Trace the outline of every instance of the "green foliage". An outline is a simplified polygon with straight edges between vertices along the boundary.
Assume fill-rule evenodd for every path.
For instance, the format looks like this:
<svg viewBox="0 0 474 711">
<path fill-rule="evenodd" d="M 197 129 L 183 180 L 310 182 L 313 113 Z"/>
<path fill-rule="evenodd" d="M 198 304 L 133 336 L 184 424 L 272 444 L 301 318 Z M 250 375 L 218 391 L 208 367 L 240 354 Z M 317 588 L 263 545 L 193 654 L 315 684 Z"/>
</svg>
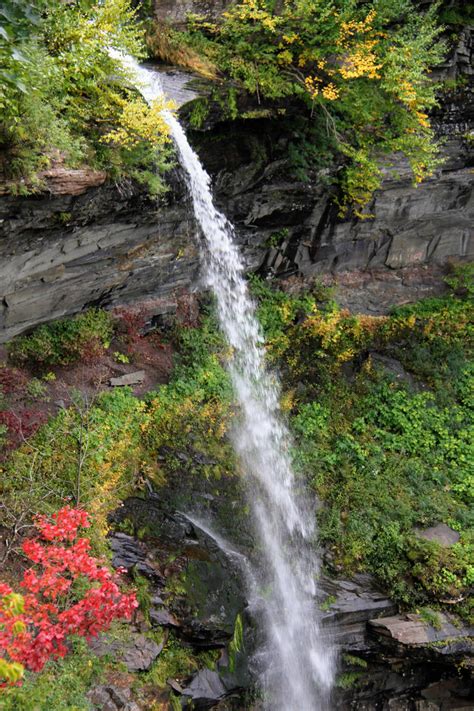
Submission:
<svg viewBox="0 0 474 711">
<path fill-rule="evenodd" d="M 474 298 L 474 263 L 468 261 L 467 263 L 457 264 L 451 268 L 451 272 L 445 279 L 446 284 L 458 295 Z"/>
<path fill-rule="evenodd" d="M 55 511 L 66 500 L 72 500 L 92 513 L 95 524 L 92 539 L 97 548 L 103 548 L 103 536 L 107 529 L 107 515 L 146 478 L 152 481 L 155 487 L 173 484 L 175 476 L 201 476 L 216 480 L 234 473 L 234 456 L 226 435 L 232 419 L 230 383 L 221 363 L 229 355 L 211 317 L 204 317 L 202 329 L 180 328 L 176 336 L 180 345 L 181 355 L 170 383 L 149 394 L 146 401 L 136 399 L 128 388 L 115 389 L 91 398 L 77 394 L 71 407 L 62 410 L 31 438 L 14 451 L 1 469 L 0 494 L 4 505 L 0 511 L 0 522 L 8 526 L 19 520 L 28 522 L 35 513 Z M 92 337 L 105 346 L 111 335 L 112 321 L 106 312 L 93 310 L 71 320 L 56 322 L 14 342 L 10 353 L 17 361 L 46 366 L 53 362 L 70 363 Z"/>
<path fill-rule="evenodd" d="M 189 119 L 191 127 L 195 129 L 199 129 L 203 126 L 205 121 L 208 116 L 209 112 L 209 106 L 208 99 L 200 98 L 193 101 Z"/>
<path fill-rule="evenodd" d="M 16 364 L 21 365 L 28 364 L 43 367 L 54 365 L 62 365 L 71 364 L 83 359 L 85 355 L 93 357 L 109 346 L 110 341 L 113 331 L 113 319 L 106 311 L 98 309 L 91 309 L 71 319 L 66 319 L 38 327 L 31 335 L 18 337 L 9 344 L 8 349 L 10 359 Z"/>
<path fill-rule="evenodd" d="M 382 317 L 355 316 L 341 310 L 323 293 L 292 296 L 257 282 L 253 290 L 260 300 L 259 314 L 265 331 L 269 360 L 281 364 L 286 390 L 283 405 L 288 412 L 296 440 L 294 458 L 297 468 L 311 478 L 314 489 L 323 503 L 319 513 L 320 535 L 335 566 L 351 571 L 369 569 L 382 580 L 396 599 L 406 604 L 419 605 L 430 601 L 461 600 L 472 582 L 472 559 L 474 430 L 472 412 L 474 379 L 473 346 L 474 303 L 468 298 L 445 297 L 395 309 L 391 315 Z M 418 538 L 413 529 L 430 525 L 442 520 L 462 533 L 459 543 L 447 549 Z"/>
<path fill-rule="evenodd" d="M 380 163 L 385 155 L 395 152 L 404 153 L 413 171 L 414 182 L 418 182 L 431 173 L 437 164 L 433 135 L 426 112 L 435 102 L 435 86 L 428 76 L 430 68 L 441 60 L 445 47 L 437 40 L 441 30 L 436 21 L 436 5 L 423 14 L 410 0 L 375 0 L 358 6 L 351 0 L 317 1 L 297 0 L 277 4 L 271 0 L 242 0 L 231 5 L 220 24 L 207 23 L 194 15 L 190 20 L 187 34 L 182 34 L 181 41 L 190 45 L 203 54 L 228 77 L 241 96 L 251 96 L 264 106 L 288 106 L 289 102 L 296 102 L 304 112 L 307 120 L 325 128 L 333 154 L 344 155 L 347 166 L 342 176 L 343 197 L 341 210 L 350 204 L 360 211 L 368 202 L 381 181 Z"/>
<path fill-rule="evenodd" d="M 343 660 L 346 665 L 360 667 L 358 668 L 366 669 L 368 665 L 367 661 L 360 657 L 352 655 L 344 654 L 343 656 Z"/>
<path fill-rule="evenodd" d="M 320 605 L 320 610 L 324 612 L 326 612 L 330 610 L 331 606 L 335 603 L 337 599 L 335 596 L 330 595 L 326 597 L 326 598 Z"/>
<path fill-rule="evenodd" d="M 232 392 L 228 375 L 224 369 L 223 362 L 228 356 L 222 337 L 217 330 L 213 318 L 205 317 L 200 329 L 192 328 L 181 328 L 178 334 L 180 353 L 171 382 L 149 396 L 148 402 L 149 426 L 144 430 L 147 446 L 152 452 L 162 452 L 163 464 L 169 478 L 184 471 L 215 479 L 231 474 L 235 463 L 232 450 L 227 435 L 233 415 L 231 407 Z M 196 455 L 203 463 L 197 468 L 193 462 Z M 190 456 L 183 462 L 183 452 L 188 452 Z"/>
<path fill-rule="evenodd" d="M 441 629 L 441 620 L 438 613 L 430 608 L 425 607 L 420 610 L 420 616 L 422 620 L 432 627 L 437 630 Z"/>
<path fill-rule="evenodd" d="M 464 597 L 473 582 L 473 528 L 474 470 L 472 398 L 474 387 L 474 304 L 467 291 L 452 285 L 464 298 L 452 294 L 397 308 L 387 316 L 354 315 L 337 307 L 326 290 L 316 285 L 310 292 L 291 295 L 254 279 L 251 286 L 266 339 L 268 361 L 282 371 L 284 390 L 282 405 L 294 434 L 294 464 L 302 477 L 306 477 L 323 504 L 318 511 L 320 537 L 328 553 L 328 564 L 349 573 L 366 569 L 377 575 L 393 597 L 405 605 L 417 607 L 455 603 L 466 617 L 473 613 Z M 210 310 L 204 311 L 199 328 L 179 326 L 173 335 L 178 354 L 172 379 L 140 402 L 128 389 L 115 390 L 87 403 L 81 398 L 40 429 L 34 437 L 11 454 L 1 473 L 2 525 L 38 511 L 54 511 L 68 497 L 88 507 L 99 524 L 92 536 L 96 544 L 107 529 L 107 513 L 146 478 L 166 496 L 178 496 L 178 491 L 202 477 L 213 482 L 225 481 L 228 492 L 237 467 L 229 436 L 236 411 L 225 365 L 230 354 Z M 459 542 L 447 549 L 419 537 L 416 530 L 442 521 L 461 533 Z M 42 335 L 40 352 L 69 354 L 62 340 L 71 327 L 59 322 Z M 185 670 L 188 658 L 170 645 L 168 665 Z M 39 350 L 37 346 L 19 349 L 26 361 Z M 103 316 L 94 311 L 89 317 L 96 326 Z M 232 511 L 234 521 L 246 513 Z M 143 588 L 143 607 L 146 612 L 147 594 Z M 159 668 L 159 680 L 170 670 Z"/>
<path fill-rule="evenodd" d="M 98 549 L 103 550 L 108 515 L 133 490 L 140 472 L 152 466 L 141 446 L 142 426 L 145 420 L 145 404 L 133 396 L 129 389 L 123 388 L 102 395 L 90 402 L 79 396 L 73 406 L 63 410 L 39 430 L 35 435 L 12 454 L 1 470 L 0 492 L 4 506 L 0 513 L 1 522 L 8 526 L 18 520 L 28 521 L 37 512 L 50 513 L 69 500 L 87 509 L 95 523 L 91 538 Z"/>
<path fill-rule="evenodd" d="M 150 584 L 147 578 L 141 575 L 135 570 L 132 571 L 134 587 L 137 600 L 139 604 L 139 608 L 143 615 L 146 622 L 150 623 L 151 596 L 150 589 Z"/>
<path fill-rule="evenodd" d="M 288 228 L 283 228 L 271 234 L 266 243 L 266 246 L 272 248 L 276 248 L 280 246 L 285 240 L 288 236 L 289 232 Z"/>
<path fill-rule="evenodd" d="M 154 687 L 165 688 L 168 678 L 179 679 L 183 679 L 199 669 L 199 655 L 194 654 L 191 648 L 183 646 L 176 637 L 171 634 L 162 652 L 152 666 L 150 670 L 141 675 L 140 683 L 145 684 L 151 683 Z"/>
<path fill-rule="evenodd" d="M 142 32 L 128 0 L 106 0 L 102 2 L 55 3 L 42 0 L 28 10 L 23 2 L 16 4 L 22 19 L 7 36 L 16 35 L 15 48 L 11 52 L 0 44 L 0 53 L 6 54 L 6 73 L 13 78 L 5 84 L 0 103 L 0 147 L 3 171 L 12 191 L 22 192 L 34 190 L 40 183 L 38 172 L 54 163 L 64 163 L 72 167 L 85 163 L 97 168 L 105 168 L 114 179 L 126 176 L 156 183 L 159 179 L 154 175 L 166 167 L 169 154 L 167 133 L 156 109 L 147 107 L 144 101 L 131 86 L 133 82 L 119 62 L 109 56 L 107 48 L 111 47 L 137 55 L 142 53 Z M 134 118 L 138 115 L 152 118 L 157 131 L 152 135 L 142 135 L 139 144 L 123 140 L 110 141 L 107 137 L 111 135 L 128 136 L 134 131 Z"/>
<path fill-rule="evenodd" d="M 27 72 L 27 59 L 20 49 L 20 45 L 28 40 L 35 32 L 40 22 L 40 14 L 50 3 L 46 0 L 38 0 L 34 2 L 27 2 L 23 0 L 5 0 L 0 9 L 0 109 L 9 104 L 9 91 L 26 93 L 27 89 L 25 83 Z"/>
<path fill-rule="evenodd" d="M 71 653 L 65 658 L 55 662 L 49 662 L 41 674 L 26 672 L 23 681 L 22 686 L 10 688 L 2 691 L 1 707 L 3 711 L 49 711 L 53 709 L 59 711 L 90 711 L 90 704 L 86 698 L 86 693 L 100 676 L 104 668 L 104 663 L 89 650 L 87 643 L 84 639 L 80 638 L 73 641 Z"/>
<path fill-rule="evenodd" d="M 359 681 L 361 676 L 360 672 L 355 671 L 353 672 L 346 672 L 339 675 L 336 680 L 336 686 L 341 689 L 346 690 L 353 689 L 357 687 Z"/>
<path fill-rule="evenodd" d="M 45 383 L 40 380 L 36 378 L 32 378 L 32 379 L 28 381 L 26 388 L 28 396 L 34 400 L 42 398 L 45 398 L 46 391 L 47 389 Z"/>
</svg>

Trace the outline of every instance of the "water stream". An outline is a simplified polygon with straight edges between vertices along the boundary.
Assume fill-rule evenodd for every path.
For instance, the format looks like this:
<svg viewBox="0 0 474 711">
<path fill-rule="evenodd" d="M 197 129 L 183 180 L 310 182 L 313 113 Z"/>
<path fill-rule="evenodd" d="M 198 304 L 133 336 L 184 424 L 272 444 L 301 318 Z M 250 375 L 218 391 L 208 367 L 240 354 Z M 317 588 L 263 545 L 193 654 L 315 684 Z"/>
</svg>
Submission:
<svg viewBox="0 0 474 711">
<path fill-rule="evenodd" d="M 210 179 L 188 141 L 182 126 L 170 111 L 163 112 L 177 149 L 180 162 L 185 172 L 196 220 L 200 229 L 202 258 L 208 285 L 215 295 L 220 325 L 232 350 L 233 356 L 228 366 L 241 414 L 232 438 L 246 479 L 247 498 L 253 514 L 258 562 L 253 565 L 251 577 L 259 591 L 254 612 L 262 624 L 266 640 L 257 657 L 265 707 L 272 711 L 323 711 L 329 707 L 329 696 L 334 674 L 333 652 L 327 637 L 321 634 L 315 597 L 317 590 L 318 561 L 314 553 L 314 511 L 302 503 L 302 485 L 294 475 L 289 452 L 291 439 L 279 411 L 280 390 L 278 380 L 265 366 L 263 339 L 244 275 L 244 265 L 235 240 L 233 227 L 213 203 Z M 121 58 L 135 76 L 143 96 L 150 102 L 163 95 L 158 74 L 141 67 L 130 57 Z"/>
</svg>

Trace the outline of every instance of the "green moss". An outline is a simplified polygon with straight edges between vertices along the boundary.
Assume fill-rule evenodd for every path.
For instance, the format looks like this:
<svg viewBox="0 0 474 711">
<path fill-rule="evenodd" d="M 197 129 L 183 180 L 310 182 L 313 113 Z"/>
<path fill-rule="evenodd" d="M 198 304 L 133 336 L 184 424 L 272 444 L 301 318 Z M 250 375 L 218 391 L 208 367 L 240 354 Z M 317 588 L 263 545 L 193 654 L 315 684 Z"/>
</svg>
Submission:
<svg viewBox="0 0 474 711">
<path fill-rule="evenodd" d="M 360 657 L 348 654 L 344 654 L 342 658 L 343 658 L 344 663 L 350 666 L 356 666 L 365 669 L 368 667 L 367 661 Z"/>
<path fill-rule="evenodd" d="M 345 690 L 353 689 L 357 687 L 361 677 L 361 673 L 357 672 L 347 672 L 337 676 L 336 681 L 336 687 Z"/>
<path fill-rule="evenodd" d="M 425 607 L 420 610 L 420 618 L 426 623 L 436 630 L 440 630 L 442 626 L 441 619 L 438 613 L 430 608 Z"/>
<path fill-rule="evenodd" d="M 333 595 L 329 595 L 320 605 L 320 610 L 324 612 L 328 611 L 335 602 L 336 602 L 337 598 Z"/>
</svg>

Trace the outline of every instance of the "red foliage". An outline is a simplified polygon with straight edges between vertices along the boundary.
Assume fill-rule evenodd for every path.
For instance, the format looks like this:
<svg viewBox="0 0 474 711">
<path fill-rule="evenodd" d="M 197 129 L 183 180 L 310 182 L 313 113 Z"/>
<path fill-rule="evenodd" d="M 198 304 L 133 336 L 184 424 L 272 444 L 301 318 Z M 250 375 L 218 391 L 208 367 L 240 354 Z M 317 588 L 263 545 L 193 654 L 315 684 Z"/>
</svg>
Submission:
<svg viewBox="0 0 474 711">
<path fill-rule="evenodd" d="M 41 515 L 34 520 L 40 538 L 26 540 L 23 545 L 24 554 L 35 564 L 24 573 L 21 587 L 26 591 L 23 595 L 23 610 L 19 612 L 12 609 L 8 597 L 13 591 L 6 583 L 0 583 L 0 655 L 11 661 L 18 662 L 30 670 L 39 672 L 48 660 L 66 656 L 68 651 L 67 642 L 69 636 L 75 634 L 89 639 L 108 628 L 114 619 L 124 618 L 129 619 L 138 604 L 134 593 L 121 593 L 118 585 L 121 571 L 113 573 L 98 559 L 90 555 L 90 540 L 79 536 L 78 529 L 90 526 L 87 512 L 65 506 L 52 517 L 52 521 Z"/>
<path fill-rule="evenodd" d="M 196 295 L 188 292 L 183 292 L 177 299 L 177 304 L 176 319 L 181 326 L 187 328 L 195 328 L 199 326 L 200 317 L 199 304 Z"/>
<path fill-rule="evenodd" d="M 15 368 L 10 368 L 1 364 L 0 369 L 0 391 L 5 395 L 9 395 L 13 394 L 20 395 L 24 395 L 28 380 L 25 374 L 21 371 Z"/>
<path fill-rule="evenodd" d="M 7 448 L 11 449 L 19 445 L 25 439 L 33 435 L 38 429 L 47 419 L 47 414 L 43 412 L 39 412 L 24 407 L 16 412 L 10 411 L 0 411 L 0 425 L 5 425 L 7 428 L 8 439 Z"/>
<path fill-rule="evenodd" d="M 142 332 L 144 328 L 148 314 L 145 308 L 140 307 L 136 308 L 131 307 L 127 308 L 120 308 L 115 310 L 115 315 L 120 321 L 120 329 L 123 333 L 123 339 L 128 345 L 132 346 L 138 343 L 143 337 Z"/>
<path fill-rule="evenodd" d="M 93 336 L 79 344 L 76 349 L 77 355 L 75 359 L 87 364 L 92 364 L 98 361 L 104 353 L 104 346 L 101 340 L 98 336 Z"/>
</svg>

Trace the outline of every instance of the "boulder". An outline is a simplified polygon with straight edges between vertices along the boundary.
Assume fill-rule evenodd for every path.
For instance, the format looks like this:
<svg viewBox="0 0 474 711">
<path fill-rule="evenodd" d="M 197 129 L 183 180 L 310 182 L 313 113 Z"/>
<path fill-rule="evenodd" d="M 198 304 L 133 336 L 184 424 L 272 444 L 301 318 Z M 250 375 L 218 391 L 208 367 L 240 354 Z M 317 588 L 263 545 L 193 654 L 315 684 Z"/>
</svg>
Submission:
<svg viewBox="0 0 474 711">
<path fill-rule="evenodd" d="M 88 692 L 87 697 L 93 708 L 99 711 L 142 711 L 137 703 L 132 700 L 131 690 L 127 688 L 122 688 L 111 685 L 99 685 L 94 687 Z"/>
<path fill-rule="evenodd" d="M 189 697 L 193 702 L 193 708 L 207 708 L 213 702 L 218 701 L 226 695 L 227 691 L 218 673 L 209 669 L 203 669 L 195 675 L 187 687 L 183 688 L 183 695 Z"/>
<path fill-rule="evenodd" d="M 403 614 L 369 620 L 369 626 L 379 641 L 385 642 L 402 651 L 413 653 L 416 649 L 420 649 L 428 656 L 472 655 L 474 651 L 474 627 L 469 627 L 460 623 L 458 619 L 445 613 L 436 613 L 436 626 L 431 625 L 418 614 Z"/>
<path fill-rule="evenodd" d="M 117 377 L 110 378 L 109 383 L 111 387 L 116 387 L 131 386 L 141 384 L 145 379 L 146 374 L 145 371 L 136 371 L 131 373 L 127 373 L 121 376 Z"/>
<path fill-rule="evenodd" d="M 417 536 L 426 540 L 435 542 L 444 547 L 449 547 L 458 542 L 460 538 L 460 534 L 456 531 L 443 523 L 439 523 L 431 527 L 422 530 L 418 529 L 416 531 Z"/>
<path fill-rule="evenodd" d="M 90 646 L 96 656 L 100 657 L 105 656 L 110 656 L 115 660 L 123 663 L 129 672 L 147 671 L 164 648 L 164 643 L 158 644 L 153 640 L 146 637 L 142 634 L 135 633 L 131 633 L 128 639 L 124 642 L 111 638 L 108 634 L 103 634 L 91 641 Z"/>
</svg>

